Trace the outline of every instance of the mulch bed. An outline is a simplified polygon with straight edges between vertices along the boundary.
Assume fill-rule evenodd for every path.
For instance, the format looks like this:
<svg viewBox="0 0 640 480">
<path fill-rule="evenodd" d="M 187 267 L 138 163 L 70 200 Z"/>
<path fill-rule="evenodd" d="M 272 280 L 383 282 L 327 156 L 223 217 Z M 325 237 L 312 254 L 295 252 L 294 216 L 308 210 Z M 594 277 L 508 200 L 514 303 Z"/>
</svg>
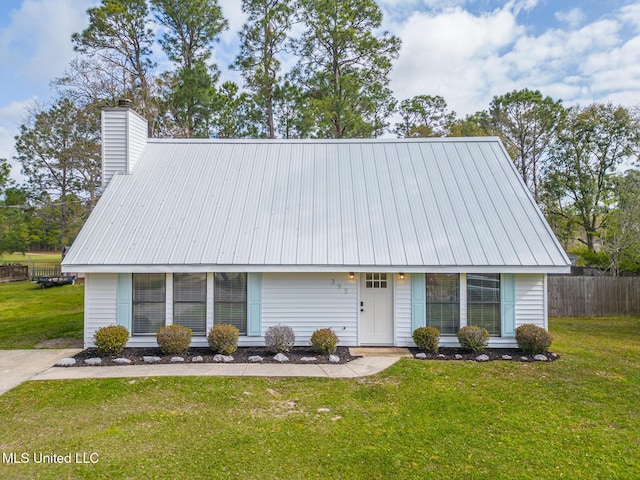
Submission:
<svg viewBox="0 0 640 480">
<path fill-rule="evenodd" d="M 472 352 L 458 348 L 440 348 L 438 353 L 427 353 L 425 360 L 446 361 L 475 361 L 477 356 L 483 354 L 488 356 L 490 361 L 535 362 L 533 355 L 526 355 L 517 349 L 488 349 L 483 352 Z M 126 358 L 131 360 L 131 365 L 141 365 L 146 364 L 143 359 L 144 356 L 156 356 L 161 358 L 157 364 L 169 364 L 173 355 L 163 355 L 158 347 L 154 348 L 126 348 L 122 354 L 109 357 L 102 357 L 102 362 L 100 366 L 112 366 L 119 365 L 112 360 L 116 358 Z M 294 347 L 291 351 L 285 354 L 289 358 L 288 364 L 329 364 L 328 355 L 319 355 L 308 347 Z M 262 357 L 265 364 L 276 364 L 280 363 L 273 359 L 274 354 L 265 347 L 239 347 L 237 351 L 232 354 L 234 361 L 229 363 L 249 363 L 248 358 L 253 355 L 258 355 Z M 186 363 L 193 363 L 193 357 L 201 356 L 203 360 L 201 363 L 214 363 L 213 358 L 215 354 L 209 348 L 203 347 L 201 348 L 191 348 L 186 355 L 177 355 L 183 357 Z M 75 355 L 76 367 L 86 367 L 84 360 L 99 356 L 95 348 L 89 348 Z M 350 355 L 348 347 L 338 347 L 336 354 L 340 359 L 341 364 L 347 363 L 359 357 Z M 554 361 L 560 358 L 557 354 L 548 353 L 546 355 L 549 361 Z M 316 357 L 316 362 L 302 362 L 301 357 Z M 416 348 L 408 348 L 413 356 L 422 352 Z M 504 360 L 503 355 L 510 355 L 512 360 Z"/>
<path fill-rule="evenodd" d="M 174 355 L 163 355 L 160 349 L 156 348 L 125 348 L 122 354 L 108 357 L 102 357 L 102 366 L 114 366 L 119 364 L 112 362 L 116 358 L 126 358 L 132 361 L 130 365 L 141 365 L 146 364 L 143 359 L 144 356 L 155 356 L 160 357 L 160 361 L 155 364 L 169 364 L 171 359 Z M 294 347 L 291 351 L 285 354 L 290 361 L 283 363 L 296 364 L 329 364 L 328 355 L 319 355 L 307 347 Z M 265 347 L 239 347 L 232 355 L 234 361 L 229 363 L 249 363 L 248 358 L 257 354 L 263 358 L 263 364 L 280 364 L 273 358 L 275 354 Z M 187 354 L 181 355 L 175 355 L 184 358 L 184 363 L 192 363 L 193 357 L 201 356 L 204 360 L 198 363 L 214 363 L 213 358 L 215 354 L 210 348 L 204 347 L 200 348 L 190 348 Z M 90 348 L 84 350 L 73 357 L 77 362 L 75 366 L 86 366 L 83 361 L 89 358 L 99 357 L 96 348 Z M 348 347 L 338 347 L 335 354 L 340 358 L 340 363 L 346 363 L 358 357 L 350 355 Z M 306 357 L 316 357 L 316 362 L 303 362 L 299 359 Z"/>
<path fill-rule="evenodd" d="M 475 361 L 476 357 L 482 354 L 487 355 L 490 361 L 505 361 L 528 362 L 534 362 L 534 355 L 528 355 L 516 348 L 497 348 L 487 349 L 482 352 L 472 352 L 468 350 L 464 350 L 459 348 L 447 348 L 439 348 L 438 353 L 426 353 L 426 360 L 450 360 L 459 361 L 470 360 Z M 554 361 L 560 358 L 557 354 L 549 353 L 545 354 L 549 361 Z M 415 348 L 409 348 L 409 350 L 414 356 L 422 351 Z M 505 355 L 511 356 L 511 360 L 506 360 L 501 357 Z M 456 355 L 459 355 L 463 358 L 456 358 Z"/>
</svg>

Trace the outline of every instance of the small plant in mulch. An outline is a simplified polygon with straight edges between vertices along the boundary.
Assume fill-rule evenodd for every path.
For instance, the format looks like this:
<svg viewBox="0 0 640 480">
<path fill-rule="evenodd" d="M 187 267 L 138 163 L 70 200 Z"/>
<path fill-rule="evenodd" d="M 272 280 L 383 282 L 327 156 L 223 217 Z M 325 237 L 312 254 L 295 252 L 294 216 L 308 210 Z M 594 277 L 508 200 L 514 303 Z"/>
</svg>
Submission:
<svg viewBox="0 0 640 480">
<path fill-rule="evenodd" d="M 239 336 L 239 332 L 238 328 L 230 324 L 218 324 L 213 326 L 208 335 L 208 342 L 213 351 L 220 354 L 230 355 L 236 351 L 238 347 Z"/>
<path fill-rule="evenodd" d="M 333 354 L 336 350 L 339 339 L 335 332 L 329 328 L 323 328 L 315 330 L 313 333 L 310 340 L 311 345 L 314 351 L 321 354 L 327 354 L 325 355 Z"/>
<path fill-rule="evenodd" d="M 265 334 L 265 344 L 273 353 L 288 353 L 295 344 L 295 335 L 293 330 L 290 326 L 276 325 L 268 328 Z"/>
<path fill-rule="evenodd" d="M 488 344 L 490 338 L 490 334 L 486 329 L 476 326 L 464 326 L 457 332 L 458 339 L 462 348 L 470 350 L 474 352 L 481 352 L 485 350 Z"/>
<path fill-rule="evenodd" d="M 552 342 L 552 338 L 548 331 L 541 327 L 531 324 L 525 324 L 518 327 L 515 332 L 516 334 L 516 341 L 520 349 L 527 354 L 543 354 L 547 352 Z"/>
<path fill-rule="evenodd" d="M 191 344 L 192 336 L 192 329 L 179 325 L 168 325 L 159 329 L 156 335 L 157 342 L 163 354 L 168 355 L 172 355 L 185 354 L 188 350 Z"/>
<path fill-rule="evenodd" d="M 109 325 L 96 330 L 93 339 L 99 355 L 104 356 L 116 355 L 122 352 L 129 338 L 129 332 L 126 327 L 119 325 Z"/>
<path fill-rule="evenodd" d="M 420 327 L 415 330 L 412 335 L 414 342 L 418 348 L 425 352 L 434 353 L 438 351 L 440 335 L 440 331 L 435 327 L 428 326 L 424 327 Z"/>
<path fill-rule="evenodd" d="M 173 355 L 166 355 L 161 352 L 159 347 L 130 347 L 125 349 L 117 356 L 131 361 L 130 365 L 145 365 L 144 356 L 160 357 L 158 364 L 172 364 Z M 309 346 L 296 346 L 286 353 L 290 364 L 330 364 L 328 355 L 319 355 Z M 233 363 L 248 363 L 248 357 L 258 355 L 264 358 L 263 363 L 281 364 L 272 356 L 272 350 L 265 346 L 254 346 L 250 347 L 239 347 L 233 354 Z M 196 347 L 192 345 L 187 353 L 180 355 L 185 361 L 181 363 L 186 369 L 189 364 L 215 363 L 215 356 L 210 347 Z M 84 360 L 98 356 L 96 348 L 88 348 L 73 356 L 78 363 L 73 367 L 85 367 Z M 359 357 L 351 357 L 348 347 L 337 347 L 335 354 L 339 356 L 341 364 L 347 363 Z M 122 366 L 114 361 L 115 357 L 104 357 L 100 366 Z M 316 357 L 315 362 L 301 361 L 305 358 Z"/>
</svg>

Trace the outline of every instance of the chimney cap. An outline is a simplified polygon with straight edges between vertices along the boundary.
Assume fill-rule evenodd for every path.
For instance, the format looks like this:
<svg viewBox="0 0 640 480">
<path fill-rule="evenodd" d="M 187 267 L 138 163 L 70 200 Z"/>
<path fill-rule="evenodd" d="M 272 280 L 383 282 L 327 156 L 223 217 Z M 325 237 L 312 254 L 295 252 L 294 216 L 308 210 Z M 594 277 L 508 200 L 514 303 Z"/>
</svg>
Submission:
<svg viewBox="0 0 640 480">
<path fill-rule="evenodd" d="M 119 99 L 118 102 L 118 107 L 129 108 L 130 108 L 134 105 L 133 104 L 132 100 L 128 99 Z"/>
</svg>

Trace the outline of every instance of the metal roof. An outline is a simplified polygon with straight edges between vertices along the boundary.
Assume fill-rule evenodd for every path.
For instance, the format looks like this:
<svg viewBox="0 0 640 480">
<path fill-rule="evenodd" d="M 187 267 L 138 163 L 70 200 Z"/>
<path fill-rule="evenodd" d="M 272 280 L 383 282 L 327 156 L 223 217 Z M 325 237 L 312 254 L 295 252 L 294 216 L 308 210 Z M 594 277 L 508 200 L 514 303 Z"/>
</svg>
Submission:
<svg viewBox="0 0 640 480">
<path fill-rule="evenodd" d="M 66 271 L 138 272 L 143 271 L 338 271 L 567 272 L 569 262 L 497 137 L 403 140 L 192 140 L 150 140 L 131 174 L 116 174 L 74 243 L 63 264 Z"/>
</svg>

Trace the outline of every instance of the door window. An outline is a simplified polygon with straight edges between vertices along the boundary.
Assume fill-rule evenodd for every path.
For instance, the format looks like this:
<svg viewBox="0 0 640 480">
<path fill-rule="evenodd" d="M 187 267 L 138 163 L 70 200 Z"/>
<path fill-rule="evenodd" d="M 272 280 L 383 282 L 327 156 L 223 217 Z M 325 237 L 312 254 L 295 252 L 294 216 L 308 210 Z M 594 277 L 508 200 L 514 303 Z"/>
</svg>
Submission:
<svg viewBox="0 0 640 480">
<path fill-rule="evenodd" d="M 387 288 L 387 273 L 366 273 L 365 284 L 366 288 Z"/>
</svg>

